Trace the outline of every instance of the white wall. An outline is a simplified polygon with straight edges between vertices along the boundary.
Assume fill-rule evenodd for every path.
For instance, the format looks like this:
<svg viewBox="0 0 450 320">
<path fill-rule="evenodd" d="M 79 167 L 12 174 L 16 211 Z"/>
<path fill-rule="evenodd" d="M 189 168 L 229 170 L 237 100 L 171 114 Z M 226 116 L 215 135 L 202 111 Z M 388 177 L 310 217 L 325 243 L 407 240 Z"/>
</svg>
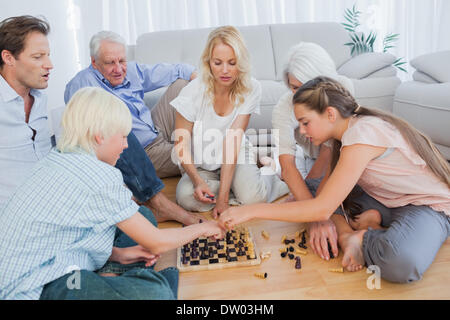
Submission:
<svg viewBox="0 0 450 320">
<path fill-rule="evenodd" d="M 345 8 L 350 8 L 355 3 L 363 14 L 360 20 L 366 25 L 377 30 L 380 39 L 387 33 L 400 33 L 400 39 L 392 53 L 409 60 L 421 54 L 442 50 L 450 50 L 450 38 L 448 34 L 450 27 L 450 0 L 444 0 L 218 0 L 30 0 L 1 0 L 0 20 L 13 16 L 28 14 L 45 16 L 50 23 L 52 31 L 49 37 L 51 49 L 51 55 L 54 66 L 47 91 L 50 109 L 62 106 L 65 84 L 80 70 L 90 65 L 88 43 L 91 36 L 101 30 L 111 30 L 119 33 L 131 44 L 135 43 L 136 39 L 141 33 L 153 31 L 207 27 L 229 24 L 240 26 L 245 25 L 300 22 L 330 21 L 343 22 L 343 13 Z M 407 75 L 399 74 L 405 80 Z"/>
<path fill-rule="evenodd" d="M 51 53 L 51 57 L 54 67 L 50 75 L 49 86 L 46 90 L 48 97 L 48 108 L 50 109 L 64 105 L 63 96 L 65 85 L 77 71 L 77 65 L 72 62 L 77 61 L 75 50 L 70 50 L 73 46 L 74 41 L 73 33 L 69 28 L 66 12 L 66 1 L 55 0 L 26 1 L 22 0 L 10 1 L 1 0 L 0 21 L 8 17 L 28 14 L 36 16 L 43 15 L 50 22 L 51 30 L 49 37 Z"/>
</svg>

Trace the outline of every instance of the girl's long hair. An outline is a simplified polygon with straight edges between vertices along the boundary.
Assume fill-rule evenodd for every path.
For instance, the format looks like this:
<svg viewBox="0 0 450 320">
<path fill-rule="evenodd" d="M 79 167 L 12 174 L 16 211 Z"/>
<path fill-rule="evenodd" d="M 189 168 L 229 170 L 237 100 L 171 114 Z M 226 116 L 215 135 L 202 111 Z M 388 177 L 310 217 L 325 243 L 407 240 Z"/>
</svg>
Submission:
<svg viewBox="0 0 450 320">
<path fill-rule="evenodd" d="M 450 165 L 431 141 L 431 139 L 404 120 L 389 113 L 384 112 L 380 110 L 359 106 L 353 96 L 338 82 L 330 78 L 324 77 L 317 77 L 301 86 L 294 96 L 293 101 L 294 106 L 298 104 L 302 104 L 308 108 L 322 114 L 329 105 L 335 107 L 343 118 L 348 118 L 354 115 L 369 116 L 375 116 L 391 124 L 398 129 L 406 141 L 420 157 L 424 160 L 426 164 L 435 175 L 448 186 L 450 187 Z M 331 173 L 334 169 L 340 156 L 341 142 L 335 140 L 333 146 L 331 164 Z M 344 208 L 353 216 L 358 209 L 353 203 L 352 199 L 355 195 L 353 190 L 344 202 Z"/>
</svg>

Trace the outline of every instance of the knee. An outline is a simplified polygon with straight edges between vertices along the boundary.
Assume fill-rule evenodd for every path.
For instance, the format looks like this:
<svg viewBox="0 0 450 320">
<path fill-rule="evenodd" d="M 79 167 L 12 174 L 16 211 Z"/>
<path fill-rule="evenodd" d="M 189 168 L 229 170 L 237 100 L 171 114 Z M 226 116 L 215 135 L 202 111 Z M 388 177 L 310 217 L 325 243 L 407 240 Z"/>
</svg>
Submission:
<svg viewBox="0 0 450 320">
<path fill-rule="evenodd" d="M 189 82 L 189 81 L 182 79 L 178 79 L 170 85 L 170 89 L 174 91 L 177 95 Z"/>
<path fill-rule="evenodd" d="M 416 281 L 422 279 L 422 272 L 418 269 L 420 269 L 420 262 L 416 254 L 410 253 L 406 253 L 399 256 L 387 263 L 385 267 L 381 269 L 381 277 L 391 282 L 403 283 L 407 283 Z"/>
<path fill-rule="evenodd" d="M 380 277 L 388 281 L 398 283 L 407 283 L 420 280 L 424 271 L 420 269 L 424 261 L 421 261 L 420 256 L 412 250 L 404 250 L 406 249 L 397 250 L 392 247 L 384 247 L 383 249 L 377 252 L 383 252 L 383 254 L 378 254 L 378 256 L 370 254 L 373 259 L 373 264 L 380 268 Z"/>
<path fill-rule="evenodd" d="M 190 210 L 189 206 L 192 206 L 193 194 L 193 187 L 183 183 L 180 183 L 183 181 L 180 181 L 177 186 L 176 191 L 176 200 L 177 204 L 187 210 Z"/>
<path fill-rule="evenodd" d="M 238 187 L 234 187 L 236 188 L 233 188 L 233 192 L 237 200 L 243 205 L 252 204 L 256 203 L 267 202 L 267 192 L 262 192 L 265 190 L 261 190 L 257 188 Z"/>
<path fill-rule="evenodd" d="M 213 207 L 213 205 L 205 203 L 200 202 L 195 199 L 193 194 L 194 190 L 193 186 L 188 184 L 182 184 L 178 183 L 176 191 L 176 203 L 186 210 L 190 211 L 203 212 L 210 211 Z"/>
</svg>

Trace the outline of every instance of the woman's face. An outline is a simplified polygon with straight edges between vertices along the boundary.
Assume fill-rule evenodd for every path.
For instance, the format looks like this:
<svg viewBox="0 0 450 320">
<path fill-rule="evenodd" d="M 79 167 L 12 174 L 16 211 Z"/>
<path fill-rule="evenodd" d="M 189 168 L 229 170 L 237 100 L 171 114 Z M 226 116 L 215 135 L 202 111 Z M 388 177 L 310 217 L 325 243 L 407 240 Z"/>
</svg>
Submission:
<svg viewBox="0 0 450 320">
<path fill-rule="evenodd" d="M 293 74 L 288 73 L 288 85 L 293 94 L 295 94 L 298 89 L 302 86 L 302 83 L 296 78 L 292 75 Z"/>
<path fill-rule="evenodd" d="M 210 67 L 214 78 L 217 84 L 221 86 L 228 87 L 232 86 L 239 74 L 239 71 L 237 67 L 237 60 L 233 48 L 223 43 L 218 43 L 213 49 L 211 58 L 210 63 Z"/>
</svg>

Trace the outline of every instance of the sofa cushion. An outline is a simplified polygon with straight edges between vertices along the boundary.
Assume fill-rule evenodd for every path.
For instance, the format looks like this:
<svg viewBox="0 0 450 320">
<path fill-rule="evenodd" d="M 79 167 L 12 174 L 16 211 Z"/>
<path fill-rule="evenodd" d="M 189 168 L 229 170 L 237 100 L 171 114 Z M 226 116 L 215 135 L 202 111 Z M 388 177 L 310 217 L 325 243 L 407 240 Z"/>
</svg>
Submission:
<svg viewBox="0 0 450 320">
<path fill-rule="evenodd" d="M 401 82 L 399 78 L 395 76 L 391 76 L 393 77 L 380 78 L 352 79 L 354 85 L 355 91 L 355 98 L 358 103 L 367 107 L 371 107 L 381 109 L 385 111 L 392 112 L 392 105 L 395 93 L 397 88 Z"/>
<path fill-rule="evenodd" d="M 411 66 L 412 66 L 417 70 L 424 73 L 440 82 L 450 82 L 450 50 L 446 51 L 442 51 L 423 55 L 417 57 L 410 61 Z"/>
<path fill-rule="evenodd" d="M 409 81 L 401 84 L 396 92 L 394 106 L 394 114 L 395 114 L 405 119 L 415 127 L 426 134 L 436 143 L 446 146 L 450 146 L 450 113 L 450 106 L 448 102 L 450 98 L 450 82 L 446 83 L 428 84 L 415 81 Z"/>
<path fill-rule="evenodd" d="M 238 27 L 244 38 L 250 55 L 250 59 L 252 67 L 252 76 L 259 80 L 271 80 L 275 79 L 275 66 L 273 54 L 272 45 L 270 34 L 270 30 L 268 25 L 262 25 L 260 26 L 252 26 Z"/>
<path fill-rule="evenodd" d="M 175 31 L 166 31 L 145 33 L 138 37 L 135 49 L 135 59 L 141 63 L 152 64 L 164 62 L 171 63 L 188 63 L 198 67 L 201 54 L 206 42 L 208 34 L 213 28 L 203 28 L 203 29 Z"/>
<path fill-rule="evenodd" d="M 416 70 L 413 74 L 413 80 L 426 83 L 439 83 L 439 81 L 429 76 L 429 75 L 422 72 Z"/>
<path fill-rule="evenodd" d="M 209 33 L 215 28 L 204 28 L 200 29 L 170 31 L 166 31 L 146 33 L 138 37 L 134 55 L 136 60 L 142 63 L 153 64 L 162 62 L 173 63 L 188 63 L 199 68 L 201 55 L 206 44 Z M 275 79 L 275 68 L 269 26 L 261 26 L 247 26 L 238 28 L 242 34 L 250 55 L 250 59 L 252 70 L 252 75 L 257 79 Z"/>
<path fill-rule="evenodd" d="M 391 53 L 385 53 L 371 52 L 358 55 L 354 57 L 345 63 L 338 69 L 338 73 L 347 77 L 357 79 L 361 79 L 366 77 L 373 73 L 383 69 L 383 68 L 391 66 L 396 59 Z"/>
<path fill-rule="evenodd" d="M 350 51 L 348 47 L 344 45 L 349 39 L 348 33 L 339 23 L 331 22 L 323 22 L 319 23 L 306 23 L 284 24 L 275 24 L 270 26 L 272 37 L 273 47 L 275 59 L 276 76 L 276 80 L 282 80 L 286 60 L 286 56 L 290 48 L 302 41 L 316 43 L 323 47 L 328 52 L 335 63 L 337 68 L 350 58 Z"/>
</svg>

